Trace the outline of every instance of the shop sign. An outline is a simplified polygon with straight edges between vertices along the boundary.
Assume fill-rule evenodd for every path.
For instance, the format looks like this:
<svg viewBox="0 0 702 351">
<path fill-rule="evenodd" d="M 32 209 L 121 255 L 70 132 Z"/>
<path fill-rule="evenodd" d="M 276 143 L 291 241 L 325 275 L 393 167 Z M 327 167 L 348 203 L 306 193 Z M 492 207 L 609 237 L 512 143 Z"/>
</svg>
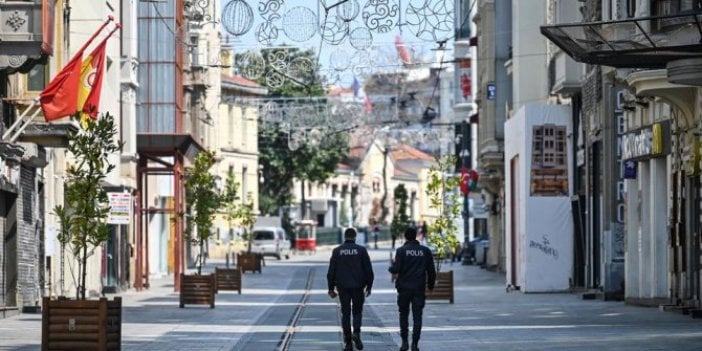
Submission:
<svg viewBox="0 0 702 351">
<path fill-rule="evenodd" d="M 666 121 L 657 123 L 623 135 L 621 140 L 622 152 L 622 160 L 644 160 L 664 156 L 670 152 L 670 121 Z"/>
<path fill-rule="evenodd" d="M 487 100 L 495 100 L 496 96 L 496 87 L 494 83 L 488 83 L 487 86 Z"/>
<path fill-rule="evenodd" d="M 130 216 L 130 208 L 132 203 L 130 194 L 126 193 L 110 192 L 108 195 L 110 210 L 108 216 L 107 223 L 112 224 L 129 224 Z"/>
</svg>

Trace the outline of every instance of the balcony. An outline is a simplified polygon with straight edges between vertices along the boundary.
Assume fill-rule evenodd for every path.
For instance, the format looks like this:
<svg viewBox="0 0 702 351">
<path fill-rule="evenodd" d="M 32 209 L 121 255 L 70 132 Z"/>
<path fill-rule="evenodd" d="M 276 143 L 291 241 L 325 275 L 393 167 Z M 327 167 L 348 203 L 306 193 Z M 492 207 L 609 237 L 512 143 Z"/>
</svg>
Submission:
<svg viewBox="0 0 702 351">
<path fill-rule="evenodd" d="M 208 68 L 205 66 L 190 66 L 189 69 L 184 72 L 184 79 L 183 83 L 184 87 L 197 88 L 205 89 L 211 86 L 208 75 Z"/>
<path fill-rule="evenodd" d="M 576 62 L 564 52 L 561 49 L 556 51 L 549 64 L 550 89 L 552 94 L 569 95 L 576 92 L 579 92 L 582 86 L 583 66 L 582 64 Z"/>
<path fill-rule="evenodd" d="M 671 62 L 683 59 L 702 58 L 702 13 L 645 17 L 611 21 L 547 25 L 541 27 L 541 33 L 576 61 L 589 64 L 610 66 L 618 68 L 642 68 L 646 69 L 665 68 Z"/>
</svg>

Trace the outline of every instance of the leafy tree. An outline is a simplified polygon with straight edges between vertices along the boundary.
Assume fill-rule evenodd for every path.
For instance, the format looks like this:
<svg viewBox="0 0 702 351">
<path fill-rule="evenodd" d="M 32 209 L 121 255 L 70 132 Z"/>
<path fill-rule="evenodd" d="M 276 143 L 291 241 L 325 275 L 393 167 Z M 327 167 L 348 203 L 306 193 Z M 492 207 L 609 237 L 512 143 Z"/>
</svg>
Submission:
<svg viewBox="0 0 702 351">
<path fill-rule="evenodd" d="M 402 237 L 403 233 L 410 223 L 410 219 L 407 213 L 408 205 L 408 196 L 407 191 L 404 184 L 399 184 L 394 190 L 395 213 L 392 220 L 390 230 L 392 235 L 396 237 Z"/>
<path fill-rule="evenodd" d="M 437 271 L 440 271 L 442 262 L 459 243 L 456 234 L 458 229 L 454 220 L 459 216 L 461 207 L 456 190 L 460 183 L 460 176 L 453 173 L 452 170 L 455 163 L 455 158 L 452 154 L 441 158 L 437 158 L 437 165 L 432 167 L 429 172 L 429 179 L 426 192 L 430 202 L 429 206 L 437 211 L 439 214 L 438 218 L 430 225 L 427 239 L 429 244 L 435 247 L 437 251 L 436 260 Z"/>
<path fill-rule="evenodd" d="M 236 182 L 233 170 L 229 169 L 223 190 L 221 196 L 221 207 L 220 209 L 228 223 L 230 234 L 230 240 L 233 239 L 231 232 L 238 217 L 238 206 L 241 199 L 238 194 L 239 188 L 239 183 Z M 228 249 L 231 250 L 232 242 L 229 242 Z"/>
<path fill-rule="evenodd" d="M 101 183 L 110 172 L 116 167 L 109 162 L 109 157 L 121 150 L 122 144 L 114 141 L 117 134 L 114 117 L 109 114 L 105 114 L 96 120 L 86 119 L 77 132 L 71 132 L 68 137 L 69 141 L 68 150 L 74 157 L 74 162 L 68 166 L 65 190 L 65 206 L 56 206 L 53 211 L 59 219 L 61 228 L 58 234 L 58 239 L 62 247 L 71 246 L 72 252 L 79 262 L 79 273 L 80 281 L 77 287 L 76 299 L 85 299 L 87 270 L 87 258 L 93 253 L 93 249 L 108 240 L 108 230 L 107 219 L 110 209 L 108 196 Z"/>
<path fill-rule="evenodd" d="M 236 216 L 239 220 L 239 224 L 243 227 L 245 232 L 244 235 L 247 241 L 248 245 L 247 252 L 251 254 L 252 247 L 252 243 L 253 237 L 252 228 L 255 223 L 256 219 L 256 214 L 253 207 L 254 205 L 252 196 L 249 192 L 247 195 L 247 201 L 243 204 L 239 205 Z"/>
<path fill-rule="evenodd" d="M 186 203 L 191 206 L 191 211 L 185 215 L 186 219 L 186 234 L 189 240 L 195 244 L 199 245 L 200 253 L 199 257 L 198 274 L 201 274 L 202 267 L 205 263 L 204 244 L 213 235 L 212 228 L 214 219 L 223 202 L 222 197 L 217 190 L 215 176 L 209 171 L 215 163 L 215 155 L 213 151 L 203 151 L 195 157 L 194 166 L 186 170 L 186 178 L 185 182 L 186 196 Z"/>
</svg>

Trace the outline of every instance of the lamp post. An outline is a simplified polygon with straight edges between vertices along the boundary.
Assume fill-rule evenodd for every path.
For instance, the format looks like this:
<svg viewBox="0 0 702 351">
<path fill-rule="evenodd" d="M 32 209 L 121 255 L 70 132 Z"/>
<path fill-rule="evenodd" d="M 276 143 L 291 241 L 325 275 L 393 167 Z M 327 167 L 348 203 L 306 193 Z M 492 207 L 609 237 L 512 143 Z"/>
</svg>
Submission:
<svg viewBox="0 0 702 351">
<path fill-rule="evenodd" d="M 471 151 L 470 152 L 471 142 L 471 126 L 467 121 L 463 121 L 461 126 L 462 131 L 461 136 L 461 150 L 460 155 L 462 168 L 467 169 L 472 168 Z M 465 191 L 463 195 L 463 207 L 462 214 L 464 222 L 464 242 L 470 242 L 470 218 L 469 201 L 468 197 L 469 191 Z"/>
<path fill-rule="evenodd" d="M 348 189 L 349 197 L 349 205 L 347 210 L 348 212 L 347 219 L 348 217 L 348 227 L 353 227 L 353 223 L 354 223 L 353 219 L 354 201 L 353 191 L 354 179 L 354 171 L 350 172 L 350 173 Z"/>
</svg>

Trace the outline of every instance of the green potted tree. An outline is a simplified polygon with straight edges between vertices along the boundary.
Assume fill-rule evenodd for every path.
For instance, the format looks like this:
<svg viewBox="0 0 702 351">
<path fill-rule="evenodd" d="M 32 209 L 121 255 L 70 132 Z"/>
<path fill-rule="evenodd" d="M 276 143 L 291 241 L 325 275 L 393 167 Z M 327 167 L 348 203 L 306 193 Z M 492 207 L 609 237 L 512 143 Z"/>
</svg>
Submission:
<svg viewBox="0 0 702 351">
<path fill-rule="evenodd" d="M 239 254 L 237 257 L 237 263 L 243 272 L 249 271 L 262 273 L 263 254 L 252 252 L 252 247 L 254 236 L 254 234 L 252 230 L 256 220 L 256 215 L 254 211 L 254 205 L 251 193 L 247 194 L 247 201 L 239 206 L 236 216 L 240 225 L 244 230 L 244 237 L 247 242 L 247 252 Z"/>
<path fill-rule="evenodd" d="M 217 189 L 215 176 L 210 171 L 216 162 L 214 151 L 203 151 L 196 156 L 192 167 L 186 170 L 185 188 L 186 192 L 185 201 L 190 206 L 190 210 L 184 214 L 186 226 L 185 231 L 187 237 L 191 243 L 195 244 L 200 248 L 196 259 L 197 273 L 192 275 L 181 274 L 180 308 L 187 304 L 205 304 L 214 309 L 214 294 L 216 290 L 215 274 L 203 275 L 202 268 L 205 264 L 207 255 L 205 251 L 205 246 L 212 234 L 212 227 L 216 215 L 221 206 L 222 198 Z"/>
<path fill-rule="evenodd" d="M 78 263 L 78 278 L 75 301 L 61 296 L 56 301 L 44 296 L 42 310 L 42 350 L 54 349 L 59 345 L 66 349 L 78 349 L 87 342 L 96 344 L 99 350 L 121 349 L 121 298 L 117 297 L 109 302 L 105 297 L 98 300 L 86 300 L 86 287 L 88 259 L 108 238 L 107 218 L 110 211 L 108 196 L 101 183 L 116 166 L 110 163 L 110 157 L 121 150 L 122 144 L 116 141 L 117 132 L 114 117 L 107 113 L 97 120 L 85 119 L 77 132 L 70 132 L 68 136 L 68 150 L 74 159 L 67 169 L 64 191 L 64 205 L 55 206 L 53 213 L 58 217 L 60 228 L 57 237 L 62 249 L 69 248 Z"/>
<path fill-rule="evenodd" d="M 402 238 L 405 230 L 410 225 L 410 219 L 407 213 L 408 205 L 408 195 L 404 184 L 399 184 L 394 190 L 393 194 L 395 207 L 394 214 L 391 224 L 390 231 L 391 231 L 392 247 L 394 250 L 396 238 Z"/>
<path fill-rule="evenodd" d="M 430 225 L 427 240 L 428 244 L 437 250 L 435 255 L 437 274 L 437 279 L 433 293 L 427 293 L 427 299 L 448 299 L 451 304 L 454 300 L 453 287 L 453 271 L 441 272 L 442 263 L 457 249 L 459 242 L 456 236 L 457 231 L 456 220 L 460 214 L 461 205 L 457 189 L 460 183 L 460 175 L 456 175 L 451 169 L 455 163 L 455 157 L 450 155 L 437 159 L 437 164 L 430 169 L 428 183 L 426 192 L 430 202 L 430 207 L 438 213 L 436 220 Z"/>
<path fill-rule="evenodd" d="M 225 268 L 215 267 L 216 287 L 216 291 L 225 290 L 230 290 L 237 291 L 241 295 L 242 281 L 242 272 L 241 267 L 231 268 L 229 264 L 232 252 L 231 251 L 234 244 L 234 238 L 231 234 L 227 245 L 226 264 Z M 221 211 L 229 224 L 230 234 L 234 224 L 238 217 L 240 200 L 238 193 L 239 186 L 234 177 L 233 170 L 230 169 L 227 176 L 221 198 Z"/>
</svg>

